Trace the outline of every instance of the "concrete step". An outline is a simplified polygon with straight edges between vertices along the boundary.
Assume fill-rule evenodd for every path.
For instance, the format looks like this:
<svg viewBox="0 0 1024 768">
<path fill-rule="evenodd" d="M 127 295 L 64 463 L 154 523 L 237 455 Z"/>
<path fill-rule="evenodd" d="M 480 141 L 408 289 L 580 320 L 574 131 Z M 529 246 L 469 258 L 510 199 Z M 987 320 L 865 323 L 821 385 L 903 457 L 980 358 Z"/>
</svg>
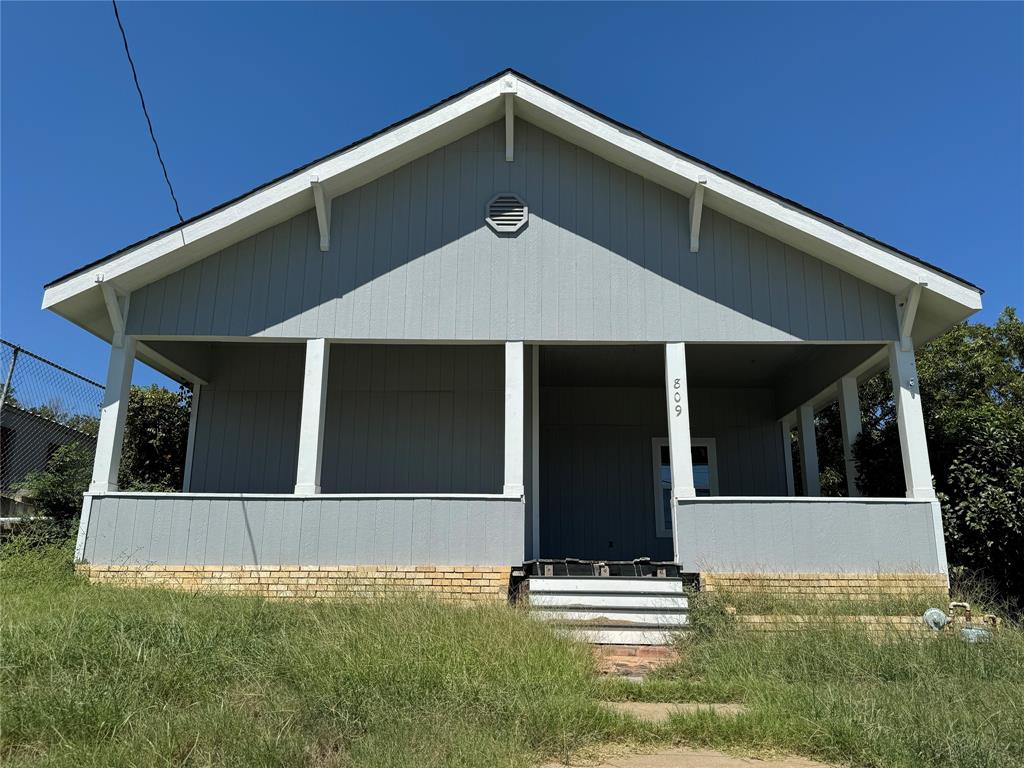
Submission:
<svg viewBox="0 0 1024 768">
<path fill-rule="evenodd" d="M 673 635 L 689 626 L 688 603 L 682 578 L 669 578 L 545 576 L 528 578 L 521 594 L 536 619 L 554 624 L 559 630 L 584 642 L 595 644 L 666 645 L 672 643 Z"/>
</svg>

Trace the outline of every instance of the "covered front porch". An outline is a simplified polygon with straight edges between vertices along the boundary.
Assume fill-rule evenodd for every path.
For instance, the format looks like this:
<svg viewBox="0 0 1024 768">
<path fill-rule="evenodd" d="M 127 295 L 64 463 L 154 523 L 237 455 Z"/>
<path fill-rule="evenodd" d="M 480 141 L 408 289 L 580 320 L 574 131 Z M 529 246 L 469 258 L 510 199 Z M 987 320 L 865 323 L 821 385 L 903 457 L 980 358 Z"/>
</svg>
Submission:
<svg viewBox="0 0 1024 768">
<path fill-rule="evenodd" d="M 946 572 L 941 523 L 930 480 L 912 355 L 899 344 L 725 344 L 555 345 L 515 342 L 484 344 L 371 344 L 300 341 L 125 339 L 113 347 L 91 487 L 85 499 L 76 557 L 91 564 L 191 567 L 515 567 L 538 558 L 671 561 L 688 572 Z M 194 395 L 184 482 L 181 493 L 121 492 L 116 484 L 131 367 L 139 344 L 175 366 L 192 383 Z M 859 499 L 850 471 L 847 498 L 822 498 L 818 488 L 814 411 L 840 398 L 848 467 L 859 424 L 856 383 L 887 366 L 894 378 L 908 492 L 902 499 Z M 794 482 L 791 440 L 796 429 L 802 480 Z"/>
</svg>

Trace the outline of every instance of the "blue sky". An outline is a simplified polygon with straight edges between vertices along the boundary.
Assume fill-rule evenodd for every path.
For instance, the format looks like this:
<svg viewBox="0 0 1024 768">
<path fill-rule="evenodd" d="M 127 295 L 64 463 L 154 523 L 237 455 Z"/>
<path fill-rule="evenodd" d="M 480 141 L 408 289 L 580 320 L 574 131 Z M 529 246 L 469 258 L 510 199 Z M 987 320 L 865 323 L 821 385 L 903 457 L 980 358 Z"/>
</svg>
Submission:
<svg viewBox="0 0 1024 768">
<path fill-rule="evenodd" d="M 161 146 L 186 218 L 429 105 L 509 65 L 642 131 L 965 277 L 986 289 L 981 319 L 992 320 L 1003 306 L 1024 301 L 1024 4 L 992 4 L 471 4 L 123 3 L 121 11 Z M 0 335 L 94 378 L 103 379 L 108 346 L 39 306 L 44 282 L 174 223 L 175 215 L 150 143 L 109 3 L 4 3 L 2 13 L 2 233 L 0 237 Z M 157 373 L 137 365 L 136 382 L 161 381 Z"/>
</svg>

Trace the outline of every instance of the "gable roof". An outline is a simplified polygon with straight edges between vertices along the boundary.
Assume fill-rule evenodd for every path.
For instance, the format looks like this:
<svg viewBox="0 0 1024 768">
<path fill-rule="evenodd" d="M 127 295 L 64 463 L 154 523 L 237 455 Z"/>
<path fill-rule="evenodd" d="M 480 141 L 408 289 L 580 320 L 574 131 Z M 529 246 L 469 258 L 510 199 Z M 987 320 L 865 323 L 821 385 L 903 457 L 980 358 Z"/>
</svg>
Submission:
<svg viewBox="0 0 1024 768">
<path fill-rule="evenodd" d="M 229 201 L 51 281 L 45 287 L 42 305 L 103 336 L 103 299 L 97 286 L 97 273 L 121 291 L 130 292 L 314 206 L 310 177 L 317 176 L 328 198 L 336 197 L 504 116 L 504 95 L 513 92 L 516 116 L 690 198 L 699 178 L 705 189 L 704 204 L 728 216 L 832 264 L 897 296 L 907 293 L 914 285 L 924 285 L 919 306 L 921 332 L 926 339 L 981 309 L 981 289 L 962 278 L 618 122 L 509 68 L 386 128 L 283 175 Z"/>
</svg>

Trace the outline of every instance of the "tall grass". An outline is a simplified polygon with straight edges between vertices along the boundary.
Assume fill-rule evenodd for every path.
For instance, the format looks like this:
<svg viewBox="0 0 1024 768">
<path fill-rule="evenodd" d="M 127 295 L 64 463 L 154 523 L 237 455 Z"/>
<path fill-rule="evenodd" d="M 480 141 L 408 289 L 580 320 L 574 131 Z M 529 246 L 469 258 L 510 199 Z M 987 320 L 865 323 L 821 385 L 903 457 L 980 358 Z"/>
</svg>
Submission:
<svg viewBox="0 0 1024 768">
<path fill-rule="evenodd" d="M 188 595 L 155 590 L 132 590 L 84 585 L 69 568 L 66 548 L 48 547 L 4 558 L 2 576 L 4 605 L 2 711 L 4 764 L 103 766 L 134 765 L 520 765 L 534 755 L 566 753 L 603 735 L 612 719 L 597 709 L 589 650 L 564 640 L 503 606 L 460 608 L 414 599 L 348 604 L 272 604 L 258 599 Z"/>
<path fill-rule="evenodd" d="M 1024 634 L 1011 626 L 986 645 L 966 646 L 952 636 L 882 638 L 837 623 L 775 636 L 734 630 L 718 599 L 697 602 L 697 630 L 680 643 L 681 661 L 640 685 L 596 680 L 589 649 L 553 635 L 548 628 L 505 606 L 461 608 L 418 598 L 359 603 L 280 604 L 257 599 L 87 585 L 71 569 L 69 544 L 36 544 L 0 554 L 0 593 L 3 614 L 0 680 L 0 762 L 5 766 L 264 766 L 526 766 L 548 757 L 562 757 L 609 742 L 699 744 L 748 753 L 771 751 L 795 753 L 856 766 L 971 768 L 1024 765 Z M 679 715 L 665 725 L 634 722 L 599 707 L 601 698 L 742 702 L 749 711 L 732 719 L 707 714 Z"/>
<path fill-rule="evenodd" d="M 899 629 L 877 634 L 841 621 L 852 611 L 848 601 L 829 608 L 823 601 L 787 602 L 780 611 L 762 596 L 759 608 L 767 613 L 816 614 L 818 623 L 778 634 L 736 630 L 722 607 L 737 601 L 725 595 L 697 596 L 696 630 L 681 646 L 680 662 L 649 679 L 644 686 L 613 685 L 613 694 L 621 698 L 658 700 L 741 701 L 750 712 L 733 720 L 718 718 L 680 718 L 669 726 L 673 735 L 689 742 L 729 748 L 764 747 L 857 766 L 991 768 L 1024 765 L 1024 635 L 1017 626 L 1005 626 L 989 644 L 967 645 L 954 632 L 909 636 Z"/>
</svg>

